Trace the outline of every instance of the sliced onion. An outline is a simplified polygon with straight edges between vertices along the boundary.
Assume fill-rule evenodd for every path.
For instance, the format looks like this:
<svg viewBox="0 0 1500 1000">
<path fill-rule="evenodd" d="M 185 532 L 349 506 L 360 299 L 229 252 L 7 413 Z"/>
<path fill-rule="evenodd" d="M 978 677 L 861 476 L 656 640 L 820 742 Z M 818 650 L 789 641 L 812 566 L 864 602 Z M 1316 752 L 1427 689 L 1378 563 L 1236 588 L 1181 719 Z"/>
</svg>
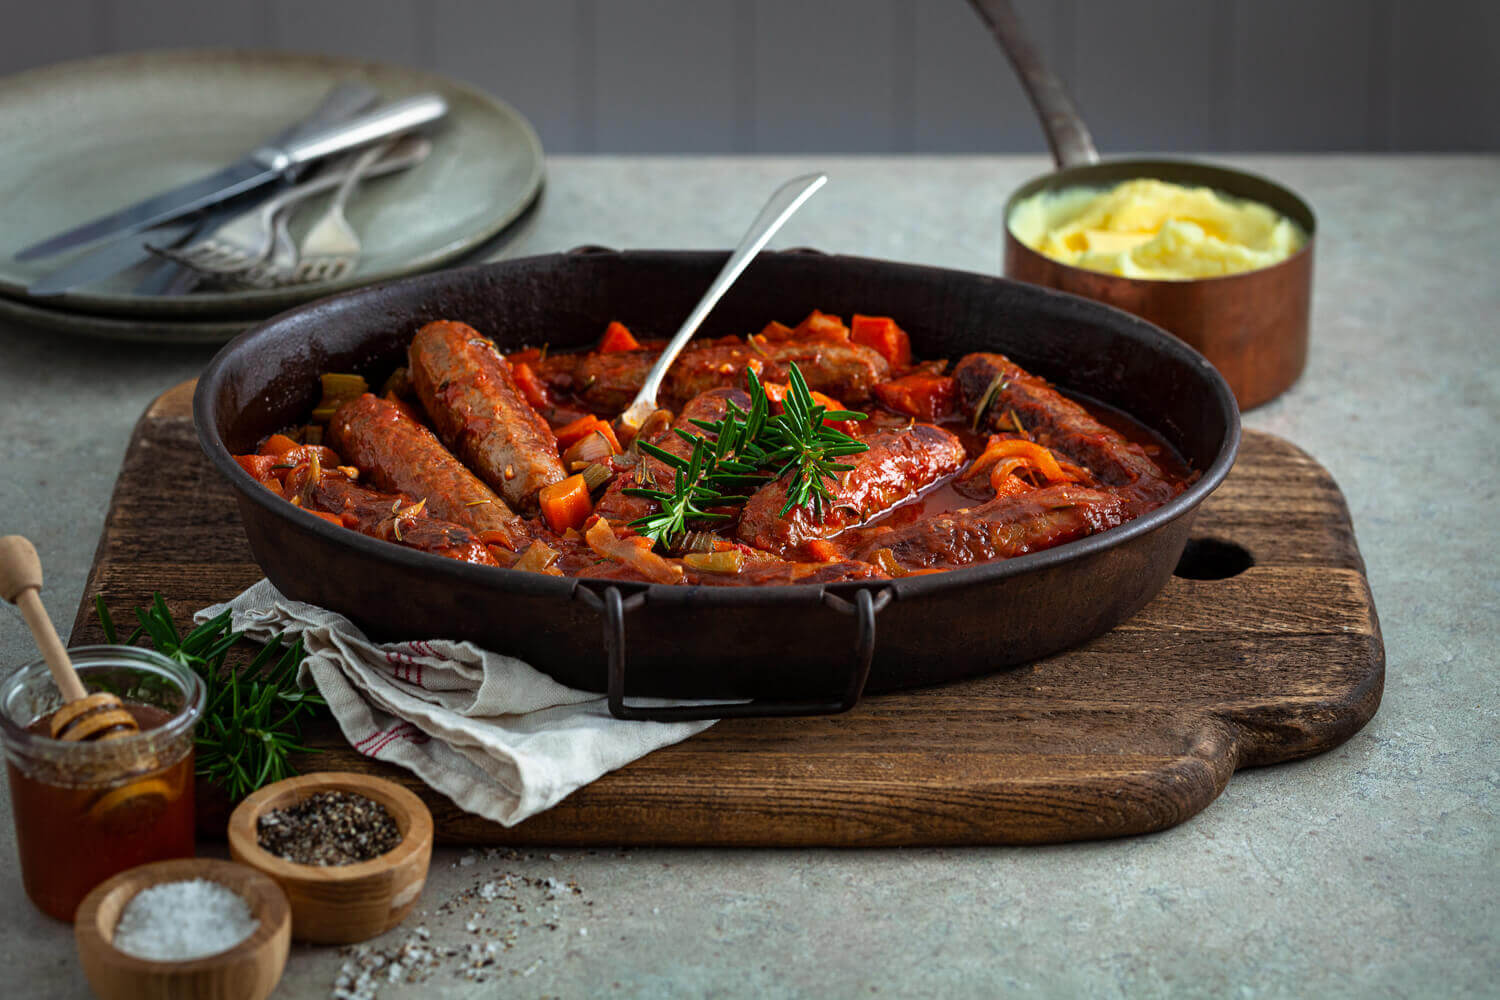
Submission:
<svg viewBox="0 0 1500 1000">
<path fill-rule="evenodd" d="M 598 430 L 586 435 L 565 450 L 562 456 L 563 464 L 570 469 L 581 462 L 583 466 L 599 463 L 607 463 L 614 452 L 609 440 Z"/>
<path fill-rule="evenodd" d="M 624 538 L 617 538 L 608 520 L 600 517 L 586 532 L 584 538 L 590 549 L 600 556 L 633 568 L 650 580 L 659 583 L 678 583 L 682 580 L 683 572 L 681 565 L 675 565 L 651 551 L 652 543 L 650 539 L 635 535 Z"/>
<path fill-rule="evenodd" d="M 530 572 L 545 573 L 552 575 L 562 575 L 561 571 L 552 567 L 561 557 L 560 553 L 539 539 L 529 546 L 511 568 Z"/>
<path fill-rule="evenodd" d="M 899 578 L 908 575 L 908 571 L 897 561 L 892 550 L 886 546 L 874 551 L 870 561 L 892 578 Z"/>
</svg>

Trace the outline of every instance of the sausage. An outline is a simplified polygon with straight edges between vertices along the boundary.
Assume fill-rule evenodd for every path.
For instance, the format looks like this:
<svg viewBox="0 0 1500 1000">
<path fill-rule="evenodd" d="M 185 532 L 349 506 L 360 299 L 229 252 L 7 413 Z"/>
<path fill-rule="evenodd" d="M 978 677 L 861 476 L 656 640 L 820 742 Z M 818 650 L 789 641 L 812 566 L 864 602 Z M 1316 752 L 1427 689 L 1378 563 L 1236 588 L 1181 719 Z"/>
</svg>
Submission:
<svg viewBox="0 0 1500 1000">
<path fill-rule="evenodd" d="M 837 484 L 831 487 L 834 499 L 824 502 L 821 519 L 816 521 L 807 505 L 799 506 L 783 515 L 791 473 L 758 489 L 745 506 L 738 530 L 740 540 L 759 549 L 788 554 L 810 539 L 826 538 L 868 519 L 911 497 L 940 478 L 960 469 L 966 458 L 962 443 L 954 434 L 931 424 L 914 424 L 907 427 L 877 429 L 863 439 L 870 450 L 840 459 L 855 468 L 839 474 Z"/>
<path fill-rule="evenodd" d="M 789 340 L 764 344 L 763 348 L 774 365 L 784 371 L 794 362 L 811 389 L 826 393 L 847 404 L 861 404 L 871 399 L 875 385 L 890 378 L 889 362 L 874 349 L 859 344 L 812 340 Z"/>
<path fill-rule="evenodd" d="M 643 454 L 636 466 L 617 476 L 610 482 L 595 508 L 595 513 L 615 523 L 624 524 L 648 515 L 658 508 L 651 499 L 624 494 L 623 489 L 657 484 L 653 488 L 670 489 L 675 473 L 667 464 L 654 457 Z M 723 418 L 731 400 L 743 410 L 750 407 L 749 393 L 737 388 L 719 388 L 697 395 L 686 404 L 668 429 L 650 442 L 674 455 L 685 458 L 692 454 L 692 446 L 674 431 L 680 429 L 691 433 L 709 435 L 694 423 L 694 419 L 712 422 Z"/>
<path fill-rule="evenodd" d="M 466 527 L 432 516 L 420 502 L 399 494 L 380 493 L 358 485 L 336 468 L 324 468 L 317 460 L 296 466 L 285 475 L 284 494 L 293 504 L 335 516 L 343 526 L 369 536 L 411 548 L 466 562 L 494 566 L 499 564 L 483 543 Z"/>
<path fill-rule="evenodd" d="M 493 533 L 508 549 L 517 550 L 528 537 L 525 523 L 494 492 L 448 451 L 431 431 L 411 416 L 401 405 L 367 393 L 341 405 L 328 424 L 329 440 L 338 452 L 381 490 L 427 500 L 427 509 L 440 518 L 462 525 L 477 533 Z"/>
<path fill-rule="evenodd" d="M 1001 496 L 973 508 L 952 511 L 900 526 L 878 526 L 854 531 L 834 543 L 853 560 L 873 561 L 879 549 L 889 549 L 897 562 L 906 569 L 930 568 L 947 569 L 1038 551 L 1117 526 L 1157 504 L 1134 502 L 1112 493 L 1064 483 L 1017 495 Z"/>
<path fill-rule="evenodd" d="M 1182 484 L 1173 484 L 1161 468 L 1147 456 L 1142 448 L 1093 418 L 1081 405 L 1063 396 L 1045 380 L 1026 371 L 1001 354 L 977 353 L 965 356 L 953 371 L 959 385 L 964 412 L 972 418 L 993 383 L 999 387 L 985 408 L 983 424 L 998 433 L 1016 430 L 1008 415 L 1013 412 L 1033 439 L 1090 471 L 1102 484 L 1123 489 L 1130 495 L 1163 503 L 1182 490 Z"/>
<path fill-rule="evenodd" d="M 889 365 L 879 353 L 861 345 L 807 340 L 767 342 L 757 337 L 751 344 L 722 342 L 685 348 L 668 371 L 659 394 L 662 403 L 672 408 L 716 387 L 744 388 L 746 369 L 755 371 L 762 381 L 786 381 L 788 365 L 795 362 L 811 389 L 821 391 L 849 403 L 862 403 L 871 397 L 874 385 L 889 377 Z M 613 416 L 631 403 L 661 351 L 654 350 L 590 354 L 583 357 L 571 371 L 573 390 L 594 411 Z"/>
<path fill-rule="evenodd" d="M 535 511 L 539 489 L 566 478 L 552 429 L 524 398 L 512 377 L 510 366 L 492 342 L 464 323 L 435 321 L 419 330 L 409 349 L 409 369 L 414 387 L 442 441 L 516 511 Z"/>
</svg>

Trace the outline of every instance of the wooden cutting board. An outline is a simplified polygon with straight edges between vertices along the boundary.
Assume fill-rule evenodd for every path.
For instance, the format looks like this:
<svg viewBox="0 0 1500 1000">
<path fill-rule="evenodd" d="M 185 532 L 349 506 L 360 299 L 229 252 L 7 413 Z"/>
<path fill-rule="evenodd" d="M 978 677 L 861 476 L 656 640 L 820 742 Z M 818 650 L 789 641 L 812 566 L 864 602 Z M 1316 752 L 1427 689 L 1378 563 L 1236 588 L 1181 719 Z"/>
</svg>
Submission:
<svg viewBox="0 0 1500 1000">
<path fill-rule="evenodd" d="M 1309 757 L 1346 741 L 1376 712 L 1382 693 L 1385 650 L 1344 499 L 1327 472 L 1297 447 L 1270 435 L 1247 431 L 1234 472 L 1202 509 L 1180 573 L 1213 579 L 1177 577 L 1135 618 L 1082 648 L 978 680 L 868 699 L 850 713 L 835 717 L 730 721 L 613 772 L 533 819 L 509 829 L 463 812 L 401 769 L 358 755 L 329 721 L 310 736 L 323 751 L 298 763 L 303 768 L 383 773 L 419 791 L 432 809 L 441 841 L 473 844 L 839 846 L 1044 843 L 1118 836 L 1169 828 L 1210 805 L 1237 768 Z M 229 598 L 262 576 L 250 557 L 230 491 L 203 457 L 191 428 L 191 382 L 163 394 L 140 419 L 126 455 L 71 640 L 76 644 L 103 641 L 93 613 L 93 595 L 102 593 L 118 619 L 160 590 L 182 624 L 200 607 Z"/>
</svg>

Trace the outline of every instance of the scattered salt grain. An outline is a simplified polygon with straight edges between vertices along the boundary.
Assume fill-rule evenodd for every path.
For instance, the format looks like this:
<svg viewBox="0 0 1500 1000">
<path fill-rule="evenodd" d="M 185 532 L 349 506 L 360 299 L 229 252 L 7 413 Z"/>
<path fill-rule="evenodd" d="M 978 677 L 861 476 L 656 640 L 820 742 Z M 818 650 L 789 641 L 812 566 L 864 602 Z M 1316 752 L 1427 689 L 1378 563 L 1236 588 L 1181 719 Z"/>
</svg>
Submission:
<svg viewBox="0 0 1500 1000">
<path fill-rule="evenodd" d="M 139 958 L 161 961 L 178 961 L 199 958 L 226 951 L 248 938 L 260 926 L 244 899 L 232 890 L 207 879 L 193 879 L 160 884 L 140 891 L 126 904 L 114 929 L 113 945 L 121 951 Z"/>
</svg>

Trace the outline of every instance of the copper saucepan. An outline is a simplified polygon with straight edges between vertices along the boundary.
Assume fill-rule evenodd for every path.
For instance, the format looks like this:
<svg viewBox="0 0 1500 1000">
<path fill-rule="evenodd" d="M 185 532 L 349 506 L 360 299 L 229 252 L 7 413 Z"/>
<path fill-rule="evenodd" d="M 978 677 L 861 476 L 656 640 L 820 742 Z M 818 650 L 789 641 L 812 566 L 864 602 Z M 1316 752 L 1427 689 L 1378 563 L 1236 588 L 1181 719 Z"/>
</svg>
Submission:
<svg viewBox="0 0 1500 1000">
<path fill-rule="evenodd" d="M 1293 191 L 1260 176 L 1219 166 L 1176 159 L 1100 160 L 1087 128 L 1058 79 L 1045 67 L 1035 46 L 1027 38 L 1009 0 L 970 0 L 1008 55 L 1039 116 L 1059 170 L 1032 179 L 1013 192 L 1005 206 L 1006 225 L 1004 267 L 1005 276 L 1089 297 L 1129 311 L 1171 332 L 1202 353 L 1225 377 L 1242 409 L 1253 408 L 1278 396 L 1298 379 L 1306 362 L 1316 222 L 1312 209 Z M 1082 187 L 1103 188 L 1135 178 L 1150 178 L 1190 186 L 1203 186 L 1269 206 L 1302 227 L 1307 243 L 1288 259 L 1268 267 L 1227 276 L 1187 280 L 1154 280 L 1120 277 L 1056 262 L 1023 244 L 1010 229 L 1009 220 L 1017 203 L 1040 192 Z"/>
</svg>

